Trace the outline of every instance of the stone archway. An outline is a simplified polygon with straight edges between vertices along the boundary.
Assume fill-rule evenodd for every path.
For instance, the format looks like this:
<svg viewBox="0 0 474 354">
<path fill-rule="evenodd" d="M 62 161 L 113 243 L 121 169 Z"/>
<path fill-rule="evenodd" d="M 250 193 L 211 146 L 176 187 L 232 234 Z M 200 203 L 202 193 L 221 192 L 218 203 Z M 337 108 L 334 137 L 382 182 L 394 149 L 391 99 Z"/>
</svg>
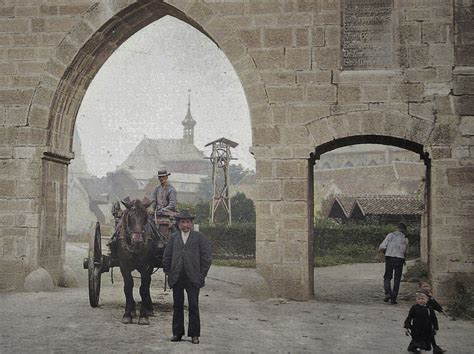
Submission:
<svg viewBox="0 0 474 354">
<path fill-rule="evenodd" d="M 257 268 L 270 283 L 274 295 L 307 300 L 312 294 L 311 248 L 309 231 L 311 222 L 308 206 L 308 158 L 315 148 L 333 140 L 354 136 L 377 135 L 402 139 L 422 145 L 431 158 L 431 236 L 430 267 L 435 291 L 440 298 L 450 293 L 456 280 L 472 284 L 474 272 L 472 258 L 472 192 L 473 158 L 472 99 L 469 47 L 464 42 L 464 14 L 469 12 L 469 6 L 452 1 L 440 2 L 433 11 L 431 4 L 418 2 L 387 2 L 392 21 L 393 46 L 389 56 L 400 59 L 387 66 L 356 68 L 342 64 L 343 37 L 350 35 L 341 25 L 342 16 L 350 10 L 343 1 L 319 1 L 131 0 L 75 0 L 74 5 L 50 4 L 44 6 L 35 1 L 24 1 L 28 6 L 13 5 L 6 10 L 15 16 L 6 20 L 1 32 L 6 34 L 2 69 L 6 72 L 0 94 L 0 119 L 2 178 L 0 182 L 1 205 L 13 208 L 12 212 L 2 216 L 1 260 L 0 287 L 19 288 L 27 273 L 41 266 L 48 268 L 55 279 L 59 276 L 63 255 L 62 240 L 65 211 L 65 186 L 67 165 L 72 157 L 71 140 L 77 109 L 94 73 L 119 44 L 136 30 L 166 14 L 180 18 L 205 33 L 219 45 L 238 73 L 246 95 L 251 117 L 253 149 L 257 165 Z M 437 15 L 424 18 L 424 13 Z"/>
<path fill-rule="evenodd" d="M 401 148 L 419 155 L 420 160 L 424 163 L 425 167 L 424 188 L 423 198 L 424 202 L 424 208 L 422 224 L 420 228 L 420 254 L 422 259 L 430 269 L 431 239 L 431 220 L 432 216 L 431 207 L 431 192 L 432 188 L 431 171 L 431 160 L 429 154 L 424 146 L 420 143 L 401 138 L 391 136 L 375 135 L 359 135 L 357 136 L 350 136 L 330 141 L 316 147 L 314 153 L 312 153 L 309 162 L 310 167 L 315 165 L 324 153 L 348 146 L 363 144 L 376 144 L 396 147 Z M 314 175 L 310 179 L 314 184 Z M 308 169 L 314 171 L 314 169 L 310 168 Z"/>
<path fill-rule="evenodd" d="M 61 277 L 64 254 L 64 240 L 66 213 L 65 206 L 66 200 L 67 166 L 73 157 L 72 140 L 76 116 L 88 86 L 100 68 L 114 51 L 128 38 L 147 25 L 165 16 L 172 16 L 192 26 L 204 34 L 224 51 L 239 76 L 250 107 L 251 112 L 264 102 L 265 94 L 259 82 L 259 74 L 240 40 L 232 36 L 232 29 L 213 11 L 202 4 L 181 3 L 186 13 L 166 3 L 150 0 L 141 1 L 109 2 L 102 2 L 91 7 L 72 31 L 67 34 L 48 63 L 46 71 L 36 89 L 30 108 L 28 119 L 31 124 L 47 130 L 46 147 L 41 157 L 41 185 L 43 197 L 40 201 L 39 240 L 37 259 L 37 265 L 47 270 L 56 282 Z M 206 24 L 206 31 L 197 21 Z"/>
</svg>

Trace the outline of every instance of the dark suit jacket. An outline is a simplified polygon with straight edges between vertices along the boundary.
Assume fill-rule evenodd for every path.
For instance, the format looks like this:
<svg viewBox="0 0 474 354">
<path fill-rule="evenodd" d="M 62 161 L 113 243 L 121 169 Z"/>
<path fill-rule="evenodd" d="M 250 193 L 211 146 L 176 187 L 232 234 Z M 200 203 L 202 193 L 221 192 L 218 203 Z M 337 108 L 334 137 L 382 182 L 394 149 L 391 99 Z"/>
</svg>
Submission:
<svg viewBox="0 0 474 354">
<path fill-rule="evenodd" d="M 181 231 L 177 231 L 171 235 L 164 252 L 163 259 L 163 269 L 165 273 L 169 275 L 168 279 L 168 283 L 171 288 L 176 284 L 183 268 L 187 276 L 193 284 L 200 288 L 204 286 L 204 281 L 212 262 L 212 256 L 210 244 L 206 237 L 200 233 L 195 231 L 191 231 L 185 245 L 181 236 Z"/>
</svg>

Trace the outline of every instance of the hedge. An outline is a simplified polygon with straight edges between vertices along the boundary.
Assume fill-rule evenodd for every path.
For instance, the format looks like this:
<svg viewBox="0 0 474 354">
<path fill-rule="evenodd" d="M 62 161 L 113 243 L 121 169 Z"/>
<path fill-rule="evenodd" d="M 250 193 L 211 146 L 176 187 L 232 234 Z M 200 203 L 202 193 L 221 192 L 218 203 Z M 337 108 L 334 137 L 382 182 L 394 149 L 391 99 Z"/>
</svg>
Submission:
<svg viewBox="0 0 474 354">
<path fill-rule="evenodd" d="M 323 256 L 330 253 L 333 254 L 339 250 L 344 253 L 360 253 L 363 248 L 366 253 L 368 248 L 376 249 L 388 233 L 396 230 L 396 227 L 390 225 L 368 224 L 357 224 L 353 223 L 339 224 L 327 219 L 320 219 L 315 221 L 314 232 L 314 247 L 316 255 Z M 235 223 L 230 226 L 223 224 L 210 225 L 208 224 L 201 224 L 200 229 L 209 239 L 211 243 L 214 257 L 222 259 L 249 258 L 255 258 L 256 231 L 255 233 L 255 223 Z M 410 244 L 409 257 L 419 256 L 419 228 L 409 226 L 407 238 L 408 237 Z"/>
<path fill-rule="evenodd" d="M 255 230 L 255 223 L 233 223 L 231 226 L 219 224 L 214 225 L 202 224 L 200 226 L 200 231 L 206 235 L 210 241 L 212 246 L 213 256 L 216 258 L 227 259 L 234 258 L 255 258 L 256 231 Z"/>
<path fill-rule="evenodd" d="M 321 254 L 334 249 L 342 245 L 367 246 L 373 247 L 374 251 L 378 247 L 388 233 L 395 231 L 397 228 L 392 225 L 370 224 L 347 223 L 343 224 L 339 224 L 327 219 L 319 219 L 315 221 L 314 230 L 314 248 L 317 253 Z M 409 241 L 409 257 L 419 256 L 420 235 L 420 231 L 419 227 L 409 226 L 407 237 Z"/>
</svg>

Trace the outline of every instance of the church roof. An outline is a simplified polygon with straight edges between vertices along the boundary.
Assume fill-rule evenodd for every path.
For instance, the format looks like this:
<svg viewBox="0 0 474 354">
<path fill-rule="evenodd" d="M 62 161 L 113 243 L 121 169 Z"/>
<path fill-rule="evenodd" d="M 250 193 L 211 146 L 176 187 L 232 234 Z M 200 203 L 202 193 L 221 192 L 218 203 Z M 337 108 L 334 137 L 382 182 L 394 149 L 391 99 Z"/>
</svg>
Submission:
<svg viewBox="0 0 474 354">
<path fill-rule="evenodd" d="M 411 195 L 417 192 L 424 175 L 425 166 L 421 163 L 405 163 L 397 162 L 389 165 L 353 167 L 328 170 L 317 170 L 314 175 L 315 185 L 323 190 L 335 185 L 340 192 L 337 194 L 350 195 L 373 195 L 396 194 L 406 194 Z"/>
<path fill-rule="evenodd" d="M 203 152 L 198 149 L 194 144 L 189 144 L 183 139 L 156 139 L 144 138 L 130 154 L 124 162 L 119 167 L 128 170 L 133 174 L 133 170 L 152 171 L 156 171 L 166 165 L 167 161 L 185 161 L 202 160 L 204 157 Z"/>
</svg>

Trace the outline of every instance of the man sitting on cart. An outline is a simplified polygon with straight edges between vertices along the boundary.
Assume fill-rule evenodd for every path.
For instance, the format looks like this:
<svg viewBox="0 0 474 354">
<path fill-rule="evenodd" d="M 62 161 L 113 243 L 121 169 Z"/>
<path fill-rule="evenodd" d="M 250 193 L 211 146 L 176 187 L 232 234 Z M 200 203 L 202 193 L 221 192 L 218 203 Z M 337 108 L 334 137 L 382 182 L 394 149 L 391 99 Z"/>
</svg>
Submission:
<svg viewBox="0 0 474 354">
<path fill-rule="evenodd" d="M 164 214 L 173 214 L 176 212 L 177 200 L 177 195 L 176 190 L 168 181 L 168 176 L 171 174 L 166 170 L 158 170 L 158 177 L 160 184 L 154 190 L 152 196 L 152 202 L 151 209 L 155 215 Z"/>
</svg>

